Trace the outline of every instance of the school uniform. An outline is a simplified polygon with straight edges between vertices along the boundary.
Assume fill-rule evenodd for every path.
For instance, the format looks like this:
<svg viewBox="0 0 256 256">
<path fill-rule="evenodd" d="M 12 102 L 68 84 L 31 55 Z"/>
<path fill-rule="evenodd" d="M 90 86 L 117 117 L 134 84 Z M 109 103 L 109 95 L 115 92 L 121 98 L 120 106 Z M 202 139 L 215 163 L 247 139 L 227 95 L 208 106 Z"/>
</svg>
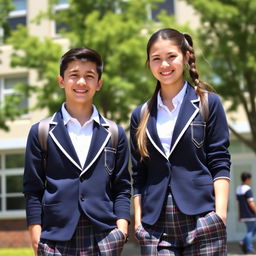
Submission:
<svg viewBox="0 0 256 256">
<path fill-rule="evenodd" d="M 122 232 L 116 228 L 116 219 L 130 219 L 130 177 L 128 169 L 128 149 L 126 136 L 124 130 L 118 125 L 118 142 L 117 149 L 112 147 L 111 136 L 107 122 L 97 111 L 95 107 L 89 123 L 90 130 L 84 133 L 88 136 L 78 136 L 74 134 L 75 128 L 70 128 L 70 119 L 65 118 L 65 106 L 54 114 L 51 120 L 47 145 L 47 164 L 44 171 L 43 164 L 42 151 L 38 139 L 38 123 L 32 126 L 28 137 L 25 160 L 24 181 L 24 192 L 26 200 L 27 225 L 38 224 L 42 226 L 41 240 L 39 246 L 47 246 L 49 253 L 43 255 L 100 255 L 119 255 L 120 251 L 112 254 L 109 245 L 107 251 L 101 245 L 107 241 L 111 243 L 109 235 L 116 238 L 116 243 L 119 243 L 118 247 L 122 247 L 124 238 Z M 78 252 L 65 253 L 67 240 L 75 247 L 71 250 L 77 247 L 77 243 L 82 241 L 84 237 L 88 237 L 87 241 L 92 240 L 94 247 L 91 254 L 77 254 Z M 62 254 L 53 252 L 58 247 L 62 247 Z M 49 247 L 50 241 L 55 245 L 55 249 Z M 105 252 L 99 252 L 101 246 Z M 82 245 L 81 250 L 85 250 Z"/>
<path fill-rule="evenodd" d="M 142 255 L 171 255 L 170 251 L 179 255 L 225 255 L 226 245 L 226 228 L 220 217 L 215 212 L 214 191 L 213 182 L 219 178 L 229 179 L 230 165 L 230 155 L 228 151 L 229 141 L 229 133 L 225 114 L 220 101 L 216 94 L 208 93 L 209 116 L 206 122 L 199 112 L 199 106 L 200 98 L 190 84 L 186 82 L 183 88 L 176 97 L 177 102 L 175 107 L 175 98 L 173 101 L 175 113 L 164 119 L 159 101 L 159 96 L 153 106 L 147 125 L 147 145 L 149 156 L 141 161 L 137 148 L 136 132 L 141 116 L 141 105 L 133 111 L 131 118 L 131 148 L 134 195 L 141 195 L 142 225 L 138 228 L 136 235 L 140 242 L 142 250 Z M 217 237 L 216 241 L 211 240 L 210 237 Z M 214 254 L 215 251 L 221 251 L 222 254 Z M 164 122 L 169 122 L 166 128 Z M 164 254 L 167 247 L 168 254 Z M 171 131 L 168 134 L 168 126 Z"/>
</svg>

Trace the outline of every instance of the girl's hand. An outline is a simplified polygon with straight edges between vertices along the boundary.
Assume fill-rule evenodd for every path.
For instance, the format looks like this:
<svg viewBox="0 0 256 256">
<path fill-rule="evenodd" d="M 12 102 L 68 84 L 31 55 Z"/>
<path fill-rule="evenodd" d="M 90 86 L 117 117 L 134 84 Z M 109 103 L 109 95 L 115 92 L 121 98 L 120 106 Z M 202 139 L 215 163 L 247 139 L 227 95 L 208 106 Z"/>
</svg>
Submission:
<svg viewBox="0 0 256 256">
<path fill-rule="evenodd" d="M 136 231 L 141 224 L 141 221 L 136 222 L 135 220 L 134 230 Z"/>
</svg>

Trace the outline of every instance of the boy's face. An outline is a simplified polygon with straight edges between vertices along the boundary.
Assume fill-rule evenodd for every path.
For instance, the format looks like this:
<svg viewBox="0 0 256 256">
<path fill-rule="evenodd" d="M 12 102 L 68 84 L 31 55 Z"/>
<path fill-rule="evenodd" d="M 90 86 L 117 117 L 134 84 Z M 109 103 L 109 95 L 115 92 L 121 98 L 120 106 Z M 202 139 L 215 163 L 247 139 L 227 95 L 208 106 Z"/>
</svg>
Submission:
<svg viewBox="0 0 256 256">
<path fill-rule="evenodd" d="M 92 104 L 95 92 L 100 90 L 102 85 L 102 79 L 98 80 L 99 76 L 97 72 L 96 65 L 94 62 L 86 61 L 76 60 L 69 63 L 67 68 L 64 72 L 64 78 L 58 75 L 58 81 L 61 88 L 64 88 L 66 97 L 67 104 L 72 105 L 82 104 L 83 105 Z"/>
</svg>

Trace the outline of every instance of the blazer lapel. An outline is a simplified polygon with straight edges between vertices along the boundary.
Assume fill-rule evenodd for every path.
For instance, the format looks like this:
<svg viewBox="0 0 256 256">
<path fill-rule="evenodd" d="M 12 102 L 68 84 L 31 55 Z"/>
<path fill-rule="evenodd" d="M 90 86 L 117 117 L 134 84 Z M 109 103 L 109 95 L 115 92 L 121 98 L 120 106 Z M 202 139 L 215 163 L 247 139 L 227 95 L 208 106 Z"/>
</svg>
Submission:
<svg viewBox="0 0 256 256">
<path fill-rule="evenodd" d="M 111 136 L 110 132 L 104 127 L 108 127 L 108 125 L 104 122 L 102 117 L 100 116 L 101 123 L 103 120 L 103 122 L 104 123 L 100 124 L 95 121 L 94 122 L 93 130 L 93 134 L 89 150 L 87 158 L 82 172 L 80 175 L 80 176 L 84 174 L 91 166 L 96 160 L 101 153 L 102 151 L 105 147 Z"/>
<path fill-rule="evenodd" d="M 168 158 L 169 158 L 181 138 L 189 126 L 192 121 L 195 117 L 199 111 L 199 108 L 197 103 L 199 102 L 199 98 L 194 89 L 192 86 L 188 84 L 186 93 L 183 100 L 174 129 L 173 134 L 170 153 L 169 154 Z"/>
<path fill-rule="evenodd" d="M 157 103 L 155 103 L 154 106 L 153 110 L 150 115 L 147 126 L 147 128 L 146 132 L 148 137 L 152 144 L 160 154 L 167 158 L 167 157 L 161 143 L 160 139 L 158 135 L 156 126 L 157 118 Z"/>
<path fill-rule="evenodd" d="M 55 143 L 58 147 L 64 154 L 76 167 L 82 171 L 82 167 L 81 166 L 77 155 L 74 148 L 67 130 L 65 126 L 64 125 L 61 113 L 61 111 L 58 111 L 53 118 L 53 120 L 49 123 L 53 126 L 50 129 L 49 134 L 52 138 Z"/>
</svg>

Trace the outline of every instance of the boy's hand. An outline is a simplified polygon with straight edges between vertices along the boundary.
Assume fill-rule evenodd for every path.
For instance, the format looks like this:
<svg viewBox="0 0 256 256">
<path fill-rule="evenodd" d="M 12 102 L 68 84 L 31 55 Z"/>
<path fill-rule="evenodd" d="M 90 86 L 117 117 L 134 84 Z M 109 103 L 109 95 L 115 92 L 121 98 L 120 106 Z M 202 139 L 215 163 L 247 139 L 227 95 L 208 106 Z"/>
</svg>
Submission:
<svg viewBox="0 0 256 256">
<path fill-rule="evenodd" d="M 37 256 L 37 254 L 38 244 L 40 240 L 41 230 L 41 225 L 37 224 L 33 225 L 30 225 L 28 228 L 31 240 L 33 251 L 34 249 L 34 255 Z"/>
</svg>

